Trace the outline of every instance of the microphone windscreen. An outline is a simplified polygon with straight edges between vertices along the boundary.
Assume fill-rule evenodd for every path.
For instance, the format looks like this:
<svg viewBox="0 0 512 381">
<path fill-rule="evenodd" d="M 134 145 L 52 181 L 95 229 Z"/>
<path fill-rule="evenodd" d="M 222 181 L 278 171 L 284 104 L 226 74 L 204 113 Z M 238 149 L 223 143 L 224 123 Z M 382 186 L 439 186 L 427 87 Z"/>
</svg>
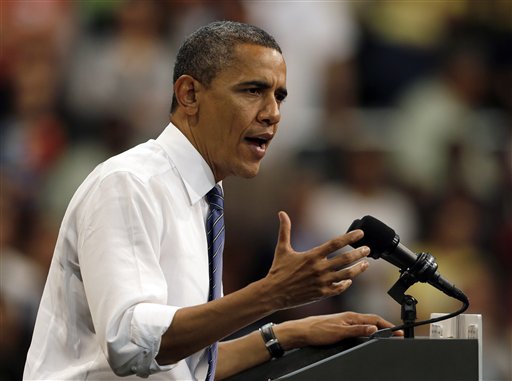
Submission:
<svg viewBox="0 0 512 381">
<path fill-rule="evenodd" d="M 367 215 L 360 219 L 354 220 L 347 232 L 357 229 L 361 229 L 364 233 L 364 237 L 360 240 L 350 245 L 357 248 L 364 245 L 369 247 L 371 251 L 370 256 L 376 259 L 380 257 L 382 253 L 388 251 L 393 245 L 396 234 L 394 230 L 374 217 Z"/>
</svg>

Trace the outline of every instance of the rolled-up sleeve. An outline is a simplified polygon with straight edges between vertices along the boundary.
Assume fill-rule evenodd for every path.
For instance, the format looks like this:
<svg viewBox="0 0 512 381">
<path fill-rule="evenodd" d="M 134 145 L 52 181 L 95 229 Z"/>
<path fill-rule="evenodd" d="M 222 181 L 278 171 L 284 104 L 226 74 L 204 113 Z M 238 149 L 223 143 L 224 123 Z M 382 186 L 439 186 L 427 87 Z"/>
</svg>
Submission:
<svg viewBox="0 0 512 381">
<path fill-rule="evenodd" d="M 116 172 L 105 177 L 92 189 L 77 222 L 80 231 L 78 251 L 81 273 L 95 331 L 107 359 L 113 371 L 120 376 L 135 374 L 141 377 L 147 377 L 153 373 L 172 369 L 172 364 L 158 364 L 155 359 L 159 349 L 162 335 L 170 325 L 178 307 L 167 305 L 167 284 L 160 265 L 160 245 L 163 221 L 158 208 L 158 192 L 130 173 Z"/>
<path fill-rule="evenodd" d="M 119 330 L 120 334 L 109 338 L 107 342 L 108 360 L 114 372 L 120 376 L 135 374 L 140 377 L 147 377 L 151 374 L 172 369 L 173 365 L 159 365 L 154 358 L 158 352 L 161 340 L 161 336 L 167 328 L 176 310 L 175 307 L 149 303 L 139 303 L 133 308 L 126 312 L 119 326 Z M 129 335 L 123 334 L 129 331 Z"/>
</svg>

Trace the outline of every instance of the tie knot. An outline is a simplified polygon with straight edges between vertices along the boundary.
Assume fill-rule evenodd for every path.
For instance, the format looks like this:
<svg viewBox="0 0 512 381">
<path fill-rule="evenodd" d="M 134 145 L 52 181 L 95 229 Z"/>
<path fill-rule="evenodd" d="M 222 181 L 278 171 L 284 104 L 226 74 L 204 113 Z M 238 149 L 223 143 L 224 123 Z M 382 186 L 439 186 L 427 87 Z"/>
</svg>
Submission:
<svg viewBox="0 0 512 381">
<path fill-rule="evenodd" d="M 223 210 L 224 205 L 224 201 L 223 194 L 221 187 L 218 184 L 207 193 L 206 198 L 211 207 L 219 210 Z"/>
</svg>

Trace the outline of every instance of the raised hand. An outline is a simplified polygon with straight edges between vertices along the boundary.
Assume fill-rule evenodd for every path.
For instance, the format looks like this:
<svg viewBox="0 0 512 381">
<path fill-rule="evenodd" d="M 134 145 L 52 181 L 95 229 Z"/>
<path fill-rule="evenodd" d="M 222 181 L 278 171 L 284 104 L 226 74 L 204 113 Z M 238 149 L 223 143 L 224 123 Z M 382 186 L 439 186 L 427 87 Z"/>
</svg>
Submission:
<svg viewBox="0 0 512 381">
<path fill-rule="evenodd" d="M 291 245 L 291 222 L 286 212 L 279 212 L 280 225 L 278 241 L 272 265 L 265 279 L 272 284 L 272 292 L 276 299 L 279 309 L 289 308 L 308 303 L 339 294 L 346 290 L 351 284 L 351 279 L 363 272 L 368 266 L 368 261 L 359 261 L 370 253 L 369 247 L 364 246 L 347 252 L 332 258 L 328 258 L 329 255 L 343 247 L 357 241 L 362 238 L 363 234 L 362 230 L 356 230 L 330 240 L 319 246 L 304 252 L 296 252 Z"/>
</svg>

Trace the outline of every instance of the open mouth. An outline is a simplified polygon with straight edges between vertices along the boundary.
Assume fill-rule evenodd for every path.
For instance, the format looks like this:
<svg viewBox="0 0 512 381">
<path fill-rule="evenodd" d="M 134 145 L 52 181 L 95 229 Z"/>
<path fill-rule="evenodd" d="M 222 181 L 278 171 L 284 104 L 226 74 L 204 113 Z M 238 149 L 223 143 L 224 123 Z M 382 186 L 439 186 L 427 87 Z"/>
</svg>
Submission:
<svg viewBox="0 0 512 381">
<path fill-rule="evenodd" d="M 262 138 L 256 137 L 248 137 L 244 139 L 254 145 L 258 146 L 260 148 L 266 148 L 267 144 L 267 143 L 269 139 Z"/>
</svg>

